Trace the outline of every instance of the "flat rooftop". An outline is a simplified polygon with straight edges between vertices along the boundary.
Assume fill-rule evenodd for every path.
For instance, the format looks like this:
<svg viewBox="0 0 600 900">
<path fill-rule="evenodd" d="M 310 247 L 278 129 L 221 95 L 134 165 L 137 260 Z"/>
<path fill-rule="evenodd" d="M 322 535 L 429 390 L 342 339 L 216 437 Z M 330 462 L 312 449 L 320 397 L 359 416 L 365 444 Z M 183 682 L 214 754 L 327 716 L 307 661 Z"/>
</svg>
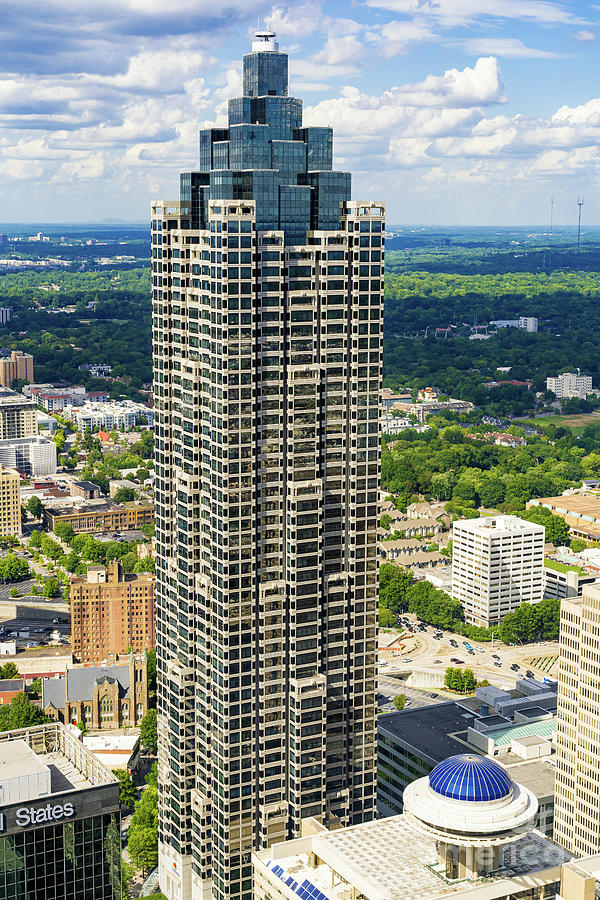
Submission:
<svg viewBox="0 0 600 900">
<path fill-rule="evenodd" d="M 378 731 L 387 731 L 403 742 L 418 749 L 420 754 L 428 757 L 435 763 L 450 756 L 466 752 L 467 730 L 480 717 L 459 706 L 455 701 L 451 701 L 388 714 L 378 717 Z"/>
<path fill-rule="evenodd" d="M 482 534 L 507 535 L 515 533 L 531 534 L 536 533 L 543 533 L 543 526 L 532 523 L 512 515 L 497 515 L 499 516 L 482 517 L 478 519 L 474 519 L 460 520 L 454 523 L 453 530 L 457 529 L 478 534 Z"/>
<path fill-rule="evenodd" d="M 571 495 L 569 496 L 561 496 L 538 498 L 529 502 L 528 506 L 534 506 L 539 505 L 550 506 L 556 510 L 567 514 L 572 513 L 583 516 L 589 515 L 592 519 L 600 518 L 600 498 L 596 495 Z"/>
<path fill-rule="evenodd" d="M 54 722 L 43 725 L 0 733 L 0 777 L 15 777 L 21 775 L 40 773 L 46 769 L 50 770 L 52 795 L 75 790 L 81 790 L 95 786 L 115 783 L 117 779 L 111 771 L 103 766 L 82 743 L 80 738 L 60 723 Z M 2 760 L 6 760 L 7 770 L 2 769 Z M 10 776 L 4 772 L 12 772 Z"/>
<path fill-rule="evenodd" d="M 24 740 L 16 740 L 0 744 L 0 781 L 27 775 L 39 774 L 46 771 L 47 763 L 43 762 L 40 758 L 28 745 Z"/>
<path fill-rule="evenodd" d="M 530 789 L 538 799 L 546 797 L 554 797 L 556 767 L 547 758 L 539 758 L 527 761 L 522 761 L 508 765 L 504 756 L 499 756 L 498 761 L 507 768 L 510 778 Z"/>
<path fill-rule="evenodd" d="M 311 895 L 328 900 L 340 900 L 351 885 L 368 900 L 433 900 L 450 896 L 477 886 L 478 882 L 463 880 L 449 882 L 439 870 L 435 839 L 425 836 L 405 815 L 398 815 L 376 821 L 313 836 L 312 849 L 321 863 L 315 868 L 310 866 L 308 854 L 297 852 L 287 857 L 283 855 L 287 847 L 292 851 L 295 842 L 277 845 L 259 854 L 259 858 L 283 881 L 289 876 L 300 886 L 305 881 L 318 890 Z M 571 856 L 538 832 L 534 831 L 508 849 L 505 859 L 505 866 L 492 876 L 488 876 L 479 883 L 488 887 L 500 881 L 559 866 Z M 333 871 L 338 876 L 334 885 Z M 291 889 L 302 896 L 291 884 Z"/>
</svg>

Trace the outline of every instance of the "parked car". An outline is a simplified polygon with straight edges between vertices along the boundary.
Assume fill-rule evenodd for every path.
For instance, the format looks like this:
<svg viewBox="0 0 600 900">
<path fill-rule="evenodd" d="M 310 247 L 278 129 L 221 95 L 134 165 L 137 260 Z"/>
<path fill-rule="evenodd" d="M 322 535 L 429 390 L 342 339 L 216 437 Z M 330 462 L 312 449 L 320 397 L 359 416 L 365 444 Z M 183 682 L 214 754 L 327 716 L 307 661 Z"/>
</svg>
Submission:
<svg viewBox="0 0 600 900">
<path fill-rule="evenodd" d="M 526 677 L 529 678 L 535 678 L 535 677 L 534 673 L 530 670 L 527 670 L 526 673 Z"/>
</svg>

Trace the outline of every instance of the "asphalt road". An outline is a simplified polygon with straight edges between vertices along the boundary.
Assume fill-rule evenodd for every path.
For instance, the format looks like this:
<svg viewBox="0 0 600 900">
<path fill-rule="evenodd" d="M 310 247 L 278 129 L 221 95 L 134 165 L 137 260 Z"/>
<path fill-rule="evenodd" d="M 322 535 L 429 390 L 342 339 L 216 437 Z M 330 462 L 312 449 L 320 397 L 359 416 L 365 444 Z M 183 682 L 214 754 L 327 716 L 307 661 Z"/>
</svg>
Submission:
<svg viewBox="0 0 600 900">
<path fill-rule="evenodd" d="M 438 672 L 443 676 L 446 666 L 470 667 L 478 680 L 486 678 L 494 684 L 507 688 L 514 688 L 517 678 L 524 676 L 528 669 L 532 669 L 540 680 L 546 674 L 554 674 L 535 670 L 535 666 L 530 663 L 531 657 L 554 656 L 558 654 L 558 642 L 548 642 L 512 646 L 508 647 L 498 642 L 493 645 L 489 642 L 467 641 L 475 652 L 469 653 L 461 636 L 444 632 L 440 640 L 434 638 L 434 628 L 430 626 L 423 631 L 418 631 L 413 634 L 408 632 L 400 639 L 398 648 L 380 649 L 379 660 L 387 663 L 385 674 L 380 670 L 380 678 L 395 672 L 405 673 L 415 670 Z M 451 645 L 451 639 L 458 643 L 458 648 Z M 513 664 L 519 667 L 516 671 L 510 668 Z M 452 662 L 456 658 L 461 662 Z M 500 659 L 495 660 L 493 654 Z"/>
</svg>

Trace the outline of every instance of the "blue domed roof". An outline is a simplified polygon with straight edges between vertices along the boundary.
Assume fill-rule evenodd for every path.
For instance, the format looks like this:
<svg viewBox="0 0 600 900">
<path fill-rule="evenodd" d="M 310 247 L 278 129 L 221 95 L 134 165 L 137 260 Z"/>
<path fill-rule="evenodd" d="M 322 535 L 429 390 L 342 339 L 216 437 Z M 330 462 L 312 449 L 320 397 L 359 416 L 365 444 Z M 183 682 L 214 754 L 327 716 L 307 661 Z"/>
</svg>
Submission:
<svg viewBox="0 0 600 900">
<path fill-rule="evenodd" d="M 495 761 L 485 757 L 467 754 L 462 754 L 447 758 L 438 764 L 429 775 L 429 786 L 438 794 L 449 799 L 480 802 L 497 800 L 508 796 L 512 789 L 512 782 L 505 769 Z"/>
</svg>

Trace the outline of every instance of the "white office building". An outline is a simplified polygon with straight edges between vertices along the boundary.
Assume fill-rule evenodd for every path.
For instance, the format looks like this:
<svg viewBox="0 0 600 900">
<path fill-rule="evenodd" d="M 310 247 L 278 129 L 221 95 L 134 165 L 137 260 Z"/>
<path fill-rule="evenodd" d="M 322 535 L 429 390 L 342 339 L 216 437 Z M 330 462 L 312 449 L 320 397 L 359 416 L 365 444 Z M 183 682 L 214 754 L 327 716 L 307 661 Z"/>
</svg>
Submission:
<svg viewBox="0 0 600 900">
<path fill-rule="evenodd" d="M 467 623 L 485 627 L 498 622 L 523 602 L 537 603 L 542 599 L 544 590 L 544 527 L 513 516 L 499 516 L 459 521 L 453 525 L 452 595 L 462 603 Z"/>
<path fill-rule="evenodd" d="M 136 427 L 139 420 L 143 417 L 148 426 L 152 426 L 154 421 L 153 410 L 140 403 L 132 401 L 123 401 L 119 403 L 88 403 L 81 407 L 67 407 L 64 414 L 75 423 L 79 431 L 84 431 L 89 428 L 93 432 L 99 429 L 107 431 L 114 429 L 118 431 L 125 431 Z"/>
<path fill-rule="evenodd" d="M 531 332 L 538 332 L 538 320 L 536 317 L 528 316 L 521 316 L 519 319 L 519 328 L 526 331 Z"/>
<path fill-rule="evenodd" d="M 573 373 L 564 373 L 555 377 L 551 377 L 547 378 L 546 383 L 547 390 L 551 391 L 560 399 L 567 399 L 576 398 L 585 399 L 592 391 L 592 377 L 590 376 Z"/>
<path fill-rule="evenodd" d="M 42 436 L 14 439 L 0 440 L 0 465 L 15 469 L 20 473 L 26 476 L 54 475 L 57 470 L 57 448 L 55 443 Z"/>
</svg>

